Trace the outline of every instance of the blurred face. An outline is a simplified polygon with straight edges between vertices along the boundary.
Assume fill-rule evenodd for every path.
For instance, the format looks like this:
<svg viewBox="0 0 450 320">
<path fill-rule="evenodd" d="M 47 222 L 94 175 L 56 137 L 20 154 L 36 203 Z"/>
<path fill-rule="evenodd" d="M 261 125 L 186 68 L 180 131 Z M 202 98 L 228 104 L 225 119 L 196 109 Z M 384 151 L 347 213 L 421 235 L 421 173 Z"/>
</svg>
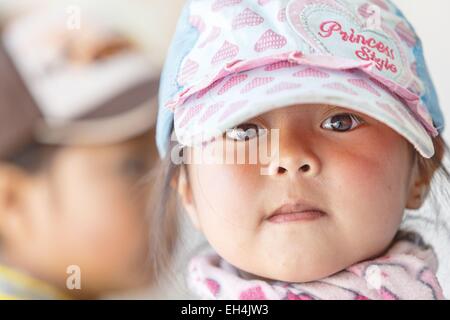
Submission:
<svg viewBox="0 0 450 320">
<path fill-rule="evenodd" d="M 68 266 L 73 265 L 80 266 L 82 291 L 65 291 L 70 294 L 87 295 L 102 293 L 109 290 L 125 289 L 139 285 L 144 285 L 148 282 L 150 269 L 146 264 L 148 244 L 148 225 L 144 214 L 147 197 L 147 183 L 143 178 L 148 173 L 155 151 L 148 148 L 152 143 L 152 136 L 148 134 L 130 141 L 110 146 L 96 147 L 68 147 L 57 153 L 49 170 L 30 181 L 26 194 L 27 198 L 25 212 L 27 229 L 23 238 L 15 241 L 13 256 L 16 262 L 27 268 L 39 277 L 50 281 L 60 287 L 65 288 L 68 275 L 66 271 Z"/>
<path fill-rule="evenodd" d="M 262 129 L 275 129 L 279 129 L 278 161 L 268 163 L 269 175 L 261 175 L 261 164 L 193 164 L 188 166 L 188 179 L 192 201 L 185 200 L 187 210 L 194 223 L 205 235 L 219 255 L 242 270 L 264 278 L 295 282 L 305 282 L 320 279 L 342 270 L 357 262 L 382 254 L 395 236 L 401 221 L 412 182 L 413 150 L 408 142 L 387 126 L 365 115 L 345 109 L 323 105 L 302 105 L 272 111 L 236 127 L 211 144 L 218 143 L 225 139 L 235 140 L 234 149 L 225 153 L 217 153 L 211 157 L 222 158 L 228 153 L 245 150 L 251 140 L 239 139 L 250 128 L 258 132 Z M 248 135 L 248 139 L 259 139 L 258 135 Z M 201 150 L 194 148 L 188 150 L 194 154 Z"/>
</svg>

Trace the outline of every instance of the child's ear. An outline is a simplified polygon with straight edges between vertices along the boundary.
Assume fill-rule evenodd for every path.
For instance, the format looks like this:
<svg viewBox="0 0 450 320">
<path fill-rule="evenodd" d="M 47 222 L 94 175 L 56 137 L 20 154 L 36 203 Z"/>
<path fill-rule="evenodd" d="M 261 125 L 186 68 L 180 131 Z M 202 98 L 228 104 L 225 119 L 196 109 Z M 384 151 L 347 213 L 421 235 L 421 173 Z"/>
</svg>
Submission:
<svg viewBox="0 0 450 320">
<path fill-rule="evenodd" d="M 0 235 L 7 237 L 7 234 L 15 234 L 22 225 L 24 214 L 26 188 L 28 180 L 30 179 L 28 174 L 24 171 L 16 166 L 3 163 L 0 162 Z"/>
<path fill-rule="evenodd" d="M 425 170 L 423 164 L 419 164 L 419 162 L 424 160 L 417 160 L 421 156 L 416 154 L 414 161 L 413 167 L 411 172 L 412 176 L 406 207 L 407 209 L 416 210 L 420 208 L 423 204 L 430 190 L 430 184 L 431 180 L 434 170 L 430 172 L 430 170 Z"/>
<path fill-rule="evenodd" d="M 420 208 L 423 204 L 424 201 L 427 196 L 430 189 L 430 185 L 419 181 L 417 181 L 413 186 L 411 190 L 410 191 L 409 196 L 406 207 L 407 209 L 416 210 Z"/>
<path fill-rule="evenodd" d="M 199 222 L 198 214 L 192 192 L 192 189 L 189 181 L 187 169 L 185 166 L 181 166 L 178 175 L 177 191 L 182 201 L 184 208 L 189 216 L 191 221 L 197 230 L 201 230 L 201 226 Z"/>
</svg>

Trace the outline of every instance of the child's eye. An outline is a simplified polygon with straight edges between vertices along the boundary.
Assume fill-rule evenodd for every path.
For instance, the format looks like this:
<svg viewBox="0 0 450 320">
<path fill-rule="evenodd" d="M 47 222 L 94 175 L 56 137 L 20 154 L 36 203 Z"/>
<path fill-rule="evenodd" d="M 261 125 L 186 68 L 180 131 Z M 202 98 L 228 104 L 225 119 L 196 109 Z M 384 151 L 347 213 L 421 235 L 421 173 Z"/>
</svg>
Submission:
<svg viewBox="0 0 450 320">
<path fill-rule="evenodd" d="M 237 141 L 246 141 L 262 135 L 265 131 L 266 130 L 262 127 L 256 124 L 250 123 L 245 123 L 240 125 L 239 125 L 231 129 L 228 129 L 225 134 L 228 139 L 231 139 Z"/>
<path fill-rule="evenodd" d="M 329 129 L 334 131 L 343 132 L 350 131 L 362 124 L 364 122 L 361 118 L 356 115 L 352 114 L 339 114 L 331 117 L 327 119 L 322 123 L 321 127 L 325 129 Z"/>
</svg>

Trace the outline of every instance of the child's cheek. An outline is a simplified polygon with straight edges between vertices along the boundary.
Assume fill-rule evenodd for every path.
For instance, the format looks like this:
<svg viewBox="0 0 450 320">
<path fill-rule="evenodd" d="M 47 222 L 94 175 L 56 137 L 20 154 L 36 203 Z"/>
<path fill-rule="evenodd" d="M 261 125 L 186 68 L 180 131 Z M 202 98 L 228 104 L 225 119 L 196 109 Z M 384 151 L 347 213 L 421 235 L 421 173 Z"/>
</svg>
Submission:
<svg viewBox="0 0 450 320">
<path fill-rule="evenodd" d="M 261 210 L 262 196 L 259 169 L 257 165 L 210 165 L 198 166 L 193 170 L 197 175 L 193 184 L 196 205 L 202 231 L 213 247 L 222 255 L 233 261 L 241 259 L 240 253 L 252 251 L 261 221 Z"/>
<path fill-rule="evenodd" d="M 348 239 L 348 246 L 357 246 L 356 250 L 363 248 L 367 255 L 374 254 L 391 240 L 400 224 L 405 206 L 405 188 L 407 184 L 408 170 L 406 157 L 407 153 L 400 140 L 385 143 L 383 147 L 375 142 L 366 149 L 340 155 L 340 159 L 329 166 L 330 177 L 328 186 L 332 192 L 327 193 L 333 200 L 334 216 L 344 239 Z"/>
</svg>

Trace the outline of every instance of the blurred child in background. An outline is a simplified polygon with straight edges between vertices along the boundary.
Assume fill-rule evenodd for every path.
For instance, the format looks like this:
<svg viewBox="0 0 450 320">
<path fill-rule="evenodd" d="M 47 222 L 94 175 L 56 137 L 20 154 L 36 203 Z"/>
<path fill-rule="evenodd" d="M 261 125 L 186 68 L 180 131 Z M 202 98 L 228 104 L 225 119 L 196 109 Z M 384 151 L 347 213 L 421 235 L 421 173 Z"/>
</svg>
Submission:
<svg viewBox="0 0 450 320">
<path fill-rule="evenodd" d="M 95 298 L 106 294 L 143 286 L 152 282 L 152 268 L 148 259 L 148 218 L 144 215 L 149 184 L 145 178 L 156 156 L 155 149 L 149 150 L 148 146 L 153 145 L 154 101 L 158 86 L 158 70 L 153 70 L 146 57 L 131 40 L 96 19 L 96 23 L 87 23 L 77 31 L 65 29 L 65 10 L 48 10 L 17 19 L 3 27 L 0 51 L 0 299 L 21 299 Z"/>
</svg>

